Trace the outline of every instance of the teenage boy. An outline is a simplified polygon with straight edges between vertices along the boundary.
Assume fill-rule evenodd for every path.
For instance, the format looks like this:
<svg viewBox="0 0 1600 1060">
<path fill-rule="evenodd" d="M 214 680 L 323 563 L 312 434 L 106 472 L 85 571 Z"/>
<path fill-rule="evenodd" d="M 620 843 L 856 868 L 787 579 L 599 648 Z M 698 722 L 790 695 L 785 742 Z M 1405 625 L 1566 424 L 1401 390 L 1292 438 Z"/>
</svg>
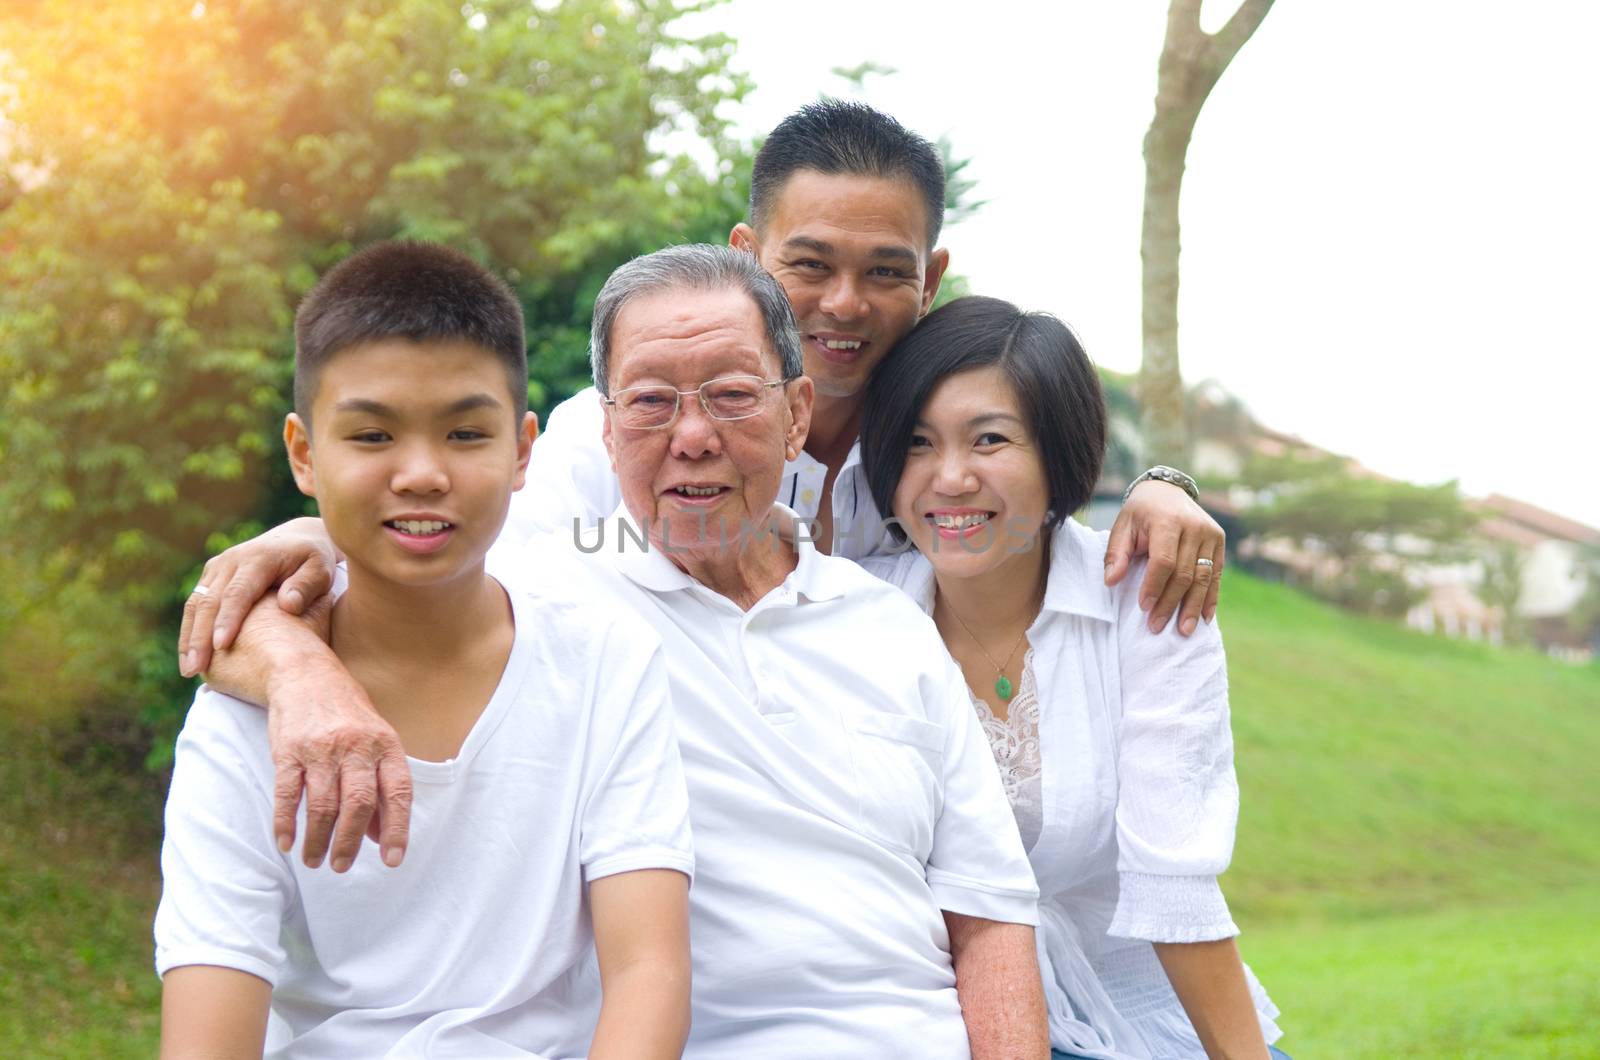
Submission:
<svg viewBox="0 0 1600 1060">
<path fill-rule="evenodd" d="M 347 561 L 348 587 L 331 610 L 331 648 L 400 736 L 415 789 L 409 856 L 393 868 L 369 854 L 340 876 L 313 871 L 274 841 L 273 770 L 264 712 L 202 687 L 179 740 L 162 857 L 165 889 L 156 920 L 157 968 L 163 977 L 163 1056 L 412 1056 L 677 1057 L 688 1033 L 687 883 L 692 867 L 686 800 L 658 638 L 637 620 L 544 590 L 510 591 L 484 572 L 484 558 L 522 481 L 537 426 L 526 408 L 524 328 L 518 301 L 503 283 L 463 256 L 433 245 L 388 242 L 363 251 L 330 271 L 303 303 L 296 320 L 295 411 L 286 418 L 285 440 L 298 488 L 316 499 L 328 533 Z"/>
</svg>

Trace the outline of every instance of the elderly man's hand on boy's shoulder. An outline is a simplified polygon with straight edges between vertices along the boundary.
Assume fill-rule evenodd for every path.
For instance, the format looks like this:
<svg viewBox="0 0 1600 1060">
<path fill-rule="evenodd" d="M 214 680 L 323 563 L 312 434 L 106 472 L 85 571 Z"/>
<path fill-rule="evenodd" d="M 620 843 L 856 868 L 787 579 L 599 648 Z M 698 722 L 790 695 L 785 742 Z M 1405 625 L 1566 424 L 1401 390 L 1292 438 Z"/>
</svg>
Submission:
<svg viewBox="0 0 1600 1060">
<path fill-rule="evenodd" d="M 231 646 L 252 607 L 276 584 L 278 605 L 289 614 L 298 614 L 329 591 L 339 558 L 319 518 L 300 518 L 285 523 L 257 537 L 235 545 L 207 561 L 196 587 L 186 601 L 178 641 L 180 672 L 191 677 L 210 668 L 212 651 Z"/>
<path fill-rule="evenodd" d="M 349 870 L 359 852 L 363 834 L 378 843 L 380 858 L 391 868 L 399 865 L 406 851 L 413 783 L 398 734 L 372 705 L 365 691 L 330 651 L 325 656 L 274 669 L 268 692 L 268 731 L 275 769 L 274 830 L 280 850 L 290 851 L 295 837 L 297 808 L 304 791 L 306 810 L 301 858 L 309 868 L 318 868 L 326 855 L 335 873 Z"/>
<path fill-rule="evenodd" d="M 1133 559 L 1148 553 L 1149 563 L 1139 591 L 1139 607 L 1149 612 L 1149 629 L 1159 633 L 1179 608 L 1178 629 L 1185 637 L 1193 632 L 1201 617 L 1210 622 L 1215 616 L 1225 555 L 1225 532 L 1182 488 L 1164 481 L 1144 481 L 1133 489 L 1111 529 L 1105 561 L 1105 583 L 1113 587 L 1125 576 Z"/>
<path fill-rule="evenodd" d="M 248 611 L 235 644 L 215 652 L 205 678 L 217 691 L 267 707 L 269 741 L 275 767 L 274 833 L 281 851 L 289 852 L 297 834 L 297 812 L 303 791 L 307 810 L 300 858 L 314 869 L 328 856 L 336 873 L 346 871 L 357 857 L 364 833 L 380 845 L 381 860 L 393 868 L 403 859 L 407 843 L 412 782 L 400 736 L 373 706 L 366 692 L 328 646 L 333 599 L 324 593 L 299 615 L 286 614 L 274 597 L 263 597 Z"/>
</svg>

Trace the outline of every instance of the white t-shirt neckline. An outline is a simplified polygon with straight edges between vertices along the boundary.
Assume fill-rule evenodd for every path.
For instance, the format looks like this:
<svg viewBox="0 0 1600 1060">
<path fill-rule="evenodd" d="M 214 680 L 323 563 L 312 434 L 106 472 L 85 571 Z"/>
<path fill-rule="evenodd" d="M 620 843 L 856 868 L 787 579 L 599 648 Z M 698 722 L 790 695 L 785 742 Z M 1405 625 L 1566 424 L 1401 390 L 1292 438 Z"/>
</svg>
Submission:
<svg viewBox="0 0 1600 1060">
<path fill-rule="evenodd" d="M 420 759 L 407 753 L 406 761 L 415 783 L 450 784 L 467 775 L 474 759 L 500 726 L 513 702 L 518 699 L 530 654 L 527 638 L 515 635 L 531 619 L 526 614 L 528 605 L 521 593 L 514 592 L 501 585 L 512 610 L 513 632 L 512 646 L 494 691 L 453 757 L 443 760 Z"/>
</svg>

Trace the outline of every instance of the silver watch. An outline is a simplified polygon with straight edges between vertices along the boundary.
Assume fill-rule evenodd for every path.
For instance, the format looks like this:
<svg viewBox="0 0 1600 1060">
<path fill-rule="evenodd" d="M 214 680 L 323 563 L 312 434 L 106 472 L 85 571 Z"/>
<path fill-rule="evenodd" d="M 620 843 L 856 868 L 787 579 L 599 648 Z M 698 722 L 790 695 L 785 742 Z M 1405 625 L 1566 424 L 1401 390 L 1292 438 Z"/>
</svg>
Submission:
<svg viewBox="0 0 1600 1060">
<path fill-rule="evenodd" d="M 1124 494 L 1123 500 L 1125 504 L 1135 488 L 1142 483 L 1151 480 L 1164 482 L 1179 487 L 1195 502 L 1199 502 L 1199 491 L 1195 480 L 1183 471 L 1163 465 L 1156 465 L 1143 472 L 1130 483 Z"/>
</svg>

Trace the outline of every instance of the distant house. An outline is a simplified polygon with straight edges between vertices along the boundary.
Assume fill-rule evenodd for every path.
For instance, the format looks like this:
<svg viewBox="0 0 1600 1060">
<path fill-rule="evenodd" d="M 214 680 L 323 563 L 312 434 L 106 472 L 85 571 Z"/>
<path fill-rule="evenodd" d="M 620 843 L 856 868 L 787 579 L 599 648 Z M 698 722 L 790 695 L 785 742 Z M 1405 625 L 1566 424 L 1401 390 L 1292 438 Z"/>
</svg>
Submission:
<svg viewBox="0 0 1600 1060">
<path fill-rule="evenodd" d="M 1480 503 L 1487 516 L 1482 532 L 1518 542 L 1525 551 L 1522 592 L 1515 611 L 1528 623 L 1533 640 L 1548 650 L 1593 651 L 1597 647 L 1570 628 L 1569 617 L 1587 589 L 1586 554 L 1600 549 L 1600 530 L 1512 498 L 1493 493 Z"/>
<path fill-rule="evenodd" d="M 1231 560 L 1261 577 L 1313 586 L 1337 576 L 1340 564 L 1314 541 L 1246 538 L 1239 514 L 1255 501 L 1251 491 L 1236 484 L 1252 457 L 1292 456 L 1313 460 L 1334 457 L 1352 477 L 1386 478 L 1354 460 L 1333 454 L 1297 436 L 1268 428 L 1253 420 L 1219 385 L 1205 382 L 1190 394 L 1196 419 L 1190 469 L 1201 483 L 1201 503 L 1227 531 Z M 1600 630 L 1588 642 L 1571 628 L 1570 617 L 1586 590 L 1586 552 L 1600 549 L 1600 530 L 1498 493 L 1466 503 L 1483 518 L 1474 532 L 1483 557 L 1508 544 L 1521 558 L 1521 591 L 1512 615 L 1520 631 L 1546 652 L 1574 659 L 1600 654 Z M 1417 630 L 1498 643 L 1506 639 L 1508 617 L 1482 599 L 1485 559 L 1468 557 L 1457 562 L 1421 561 L 1426 545 L 1401 535 L 1387 546 L 1413 558 L 1405 566 L 1405 578 L 1422 597 L 1406 616 L 1406 623 Z M 1127 475 L 1108 466 L 1086 514 L 1088 524 L 1101 530 L 1112 525 L 1120 506 Z"/>
<path fill-rule="evenodd" d="M 1547 652 L 1571 658 L 1588 658 L 1598 647 L 1572 628 L 1569 619 L 1587 587 L 1585 551 L 1600 548 L 1600 530 L 1504 495 L 1495 494 L 1471 504 L 1484 517 L 1475 532 L 1487 549 L 1508 545 L 1522 556 L 1520 595 L 1513 610 L 1531 641 Z M 1500 642 L 1504 636 L 1508 616 L 1485 604 L 1477 593 L 1485 570 L 1482 561 L 1428 569 L 1428 595 L 1407 616 L 1408 624 L 1419 629 Z"/>
</svg>

